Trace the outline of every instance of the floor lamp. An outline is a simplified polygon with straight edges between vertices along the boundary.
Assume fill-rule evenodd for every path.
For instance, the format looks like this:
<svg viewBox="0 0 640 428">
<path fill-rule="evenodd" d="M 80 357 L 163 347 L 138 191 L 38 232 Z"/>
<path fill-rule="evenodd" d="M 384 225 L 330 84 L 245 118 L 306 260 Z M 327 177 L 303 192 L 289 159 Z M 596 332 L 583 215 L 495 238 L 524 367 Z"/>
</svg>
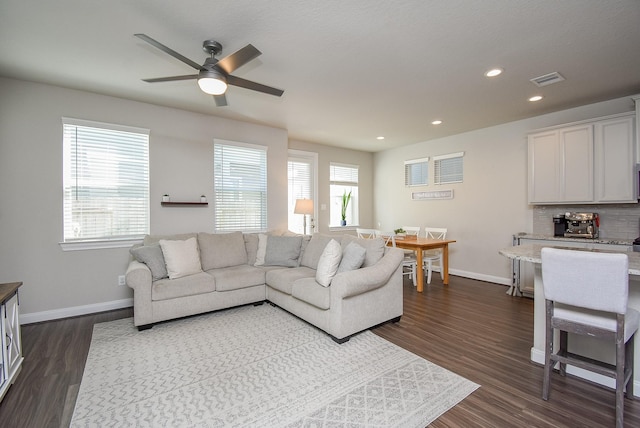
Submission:
<svg viewBox="0 0 640 428">
<path fill-rule="evenodd" d="M 307 199 L 297 199 L 294 209 L 294 214 L 303 214 L 303 230 L 304 230 L 303 234 L 307 235 L 306 218 L 307 215 L 313 215 L 314 211 L 313 200 Z"/>
</svg>

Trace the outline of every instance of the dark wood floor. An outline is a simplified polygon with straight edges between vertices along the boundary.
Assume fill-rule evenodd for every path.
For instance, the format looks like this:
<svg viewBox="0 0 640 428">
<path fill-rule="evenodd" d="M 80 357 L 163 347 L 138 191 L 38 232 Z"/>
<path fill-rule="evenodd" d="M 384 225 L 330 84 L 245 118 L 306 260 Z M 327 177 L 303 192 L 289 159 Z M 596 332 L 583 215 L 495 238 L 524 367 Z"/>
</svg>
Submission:
<svg viewBox="0 0 640 428">
<path fill-rule="evenodd" d="M 529 360 L 533 331 L 533 301 L 525 298 L 516 298 L 505 295 L 506 287 L 459 277 L 451 277 L 451 285 L 443 286 L 437 275 L 423 293 L 417 293 L 409 283 L 405 283 L 404 314 L 399 323 L 380 326 L 373 331 L 379 335 L 437 364 L 480 384 L 480 388 L 433 423 L 432 427 L 614 427 L 614 394 L 611 390 L 571 377 L 563 378 L 554 373 L 550 402 L 541 400 L 542 368 Z M 131 316 L 131 308 L 111 312 L 23 326 L 22 332 L 25 361 L 22 371 L 0 405 L 0 427 L 67 427 L 71 417 L 90 342 L 93 324 Z M 625 427 L 640 427 L 640 400 L 625 402 Z"/>
</svg>

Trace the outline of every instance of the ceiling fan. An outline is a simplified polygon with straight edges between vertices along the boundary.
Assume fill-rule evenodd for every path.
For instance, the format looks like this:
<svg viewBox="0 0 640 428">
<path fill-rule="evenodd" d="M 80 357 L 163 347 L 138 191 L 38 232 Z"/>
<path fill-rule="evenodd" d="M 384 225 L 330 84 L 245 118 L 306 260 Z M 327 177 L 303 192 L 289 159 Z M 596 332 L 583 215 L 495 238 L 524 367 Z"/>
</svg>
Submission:
<svg viewBox="0 0 640 428">
<path fill-rule="evenodd" d="M 214 57 L 222 52 L 222 45 L 214 40 L 204 40 L 202 49 L 211 56 L 205 60 L 204 65 L 200 65 L 144 34 L 135 34 L 135 36 L 199 71 L 198 74 L 174 76 L 161 78 L 142 79 L 143 81 L 151 83 L 183 80 L 198 79 L 198 84 L 202 91 L 213 96 L 217 106 L 226 106 L 227 102 L 225 94 L 228 84 L 280 97 L 285 91 L 268 86 L 231 75 L 233 71 L 259 56 L 261 52 L 250 44 L 220 60 Z"/>
</svg>

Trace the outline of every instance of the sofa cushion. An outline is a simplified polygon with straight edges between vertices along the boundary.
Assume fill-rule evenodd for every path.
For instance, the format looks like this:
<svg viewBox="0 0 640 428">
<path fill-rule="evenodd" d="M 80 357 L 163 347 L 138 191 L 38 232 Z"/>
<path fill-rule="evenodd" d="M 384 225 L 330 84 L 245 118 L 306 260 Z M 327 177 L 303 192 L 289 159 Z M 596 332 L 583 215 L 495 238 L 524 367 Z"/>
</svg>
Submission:
<svg viewBox="0 0 640 428">
<path fill-rule="evenodd" d="M 342 256 L 342 250 L 340 244 L 333 238 L 325 247 L 319 261 L 315 277 L 317 282 L 324 287 L 329 287 L 333 278 L 337 272 Z"/>
<path fill-rule="evenodd" d="M 130 249 L 130 252 L 135 259 L 139 262 L 146 264 L 150 270 L 154 281 L 159 279 L 166 278 L 168 275 L 162 250 L 159 244 L 137 246 Z"/>
<path fill-rule="evenodd" d="M 385 243 L 382 238 L 368 239 L 358 238 L 351 235 L 343 235 L 341 243 L 343 250 L 347 247 L 350 242 L 355 242 L 366 249 L 365 259 L 362 266 L 363 267 L 373 266 L 383 257 L 385 249 Z"/>
<path fill-rule="evenodd" d="M 202 271 L 196 238 L 192 237 L 184 241 L 168 240 L 162 240 L 159 241 L 166 264 L 168 274 L 170 279 L 174 279 L 194 274 Z"/>
<path fill-rule="evenodd" d="M 317 269 L 318 263 L 321 255 L 324 250 L 325 246 L 333 239 L 331 235 L 325 235 L 317 233 L 312 236 L 303 253 L 302 254 L 300 262 L 300 266 L 308 267 L 313 269 Z"/>
<path fill-rule="evenodd" d="M 295 281 L 302 278 L 311 278 L 315 280 L 315 270 L 305 267 L 299 267 L 295 268 L 285 268 L 270 270 L 266 272 L 266 284 L 270 287 L 282 292 L 290 295 L 292 291 L 292 286 Z"/>
<path fill-rule="evenodd" d="M 151 299 L 153 301 L 165 300 L 188 296 L 212 292 L 216 290 L 215 281 L 213 277 L 205 272 L 196 273 L 196 274 L 174 279 L 167 278 L 156 281 L 152 284 Z"/>
<path fill-rule="evenodd" d="M 264 266 L 274 266 L 297 267 L 302 243 L 302 236 L 269 236 L 267 241 Z"/>
<path fill-rule="evenodd" d="M 265 285 L 265 272 L 263 269 L 248 265 L 241 265 L 215 269 L 206 272 L 215 277 L 216 291 L 219 292 L 234 290 L 259 285 Z"/>
<path fill-rule="evenodd" d="M 146 235 L 143 240 L 143 245 L 159 244 L 160 239 L 167 240 L 184 240 L 188 239 L 192 237 L 197 237 L 197 233 L 187 233 L 183 234 L 163 235 Z"/>
<path fill-rule="evenodd" d="M 350 242 L 344 249 L 341 261 L 337 273 L 348 271 L 355 270 L 361 267 L 364 261 L 366 254 L 366 249 L 355 242 Z"/>
<path fill-rule="evenodd" d="M 223 233 L 215 234 L 200 232 L 198 235 L 198 246 L 199 246 L 202 269 L 206 271 L 212 269 L 243 265 L 247 264 L 247 253 L 242 232 Z"/>
<path fill-rule="evenodd" d="M 254 264 L 256 266 L 263 266 L 265 262 L 266 251 L 268 235 L 264 234 L 258 234 L 258 245 L 256 253 L 256 260 Z"/>
<path fill-rule="evenodd" d="M 255 265 L 258 246 L 258 233 L 244 233 L 243 236 L 245 244 L 247 255 L 248 265 Z"/>
<path fill-rule="evenodd" d="M 302 278 L 294 282 L 292 288 L 292 296 L 316 307 L 323 310 L 328 310 L 330 307 L 330 299 L 331 295 L 330 288 L 325 287 L 316 282 L 313 278 Z"/>
</svg>

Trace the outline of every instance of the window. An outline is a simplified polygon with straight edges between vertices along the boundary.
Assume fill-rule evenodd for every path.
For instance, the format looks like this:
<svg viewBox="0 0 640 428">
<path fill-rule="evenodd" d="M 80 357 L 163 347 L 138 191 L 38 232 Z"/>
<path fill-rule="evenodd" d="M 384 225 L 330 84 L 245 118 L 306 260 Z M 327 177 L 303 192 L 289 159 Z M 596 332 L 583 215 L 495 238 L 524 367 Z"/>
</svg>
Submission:
<svg viewBox="0 0 640 428">
<path fill-rule="evenodd" d="M 434 180 L 435 184 L 458 183 L 463 182 L 463 160 L 464 152 L 438 156 L 434 156 Z"/>
<path fill-rule="evenodd" d="M 405 172 L 405 186 L 411 186 L 428 185 L 428 164 L 429 158 L 428 158 L 417 159 L 406 161 L 404 162 Z"/>
<path fill-rule="evenodd" d="M 343 195 L 351 192 L 351 199 L 347 207 L 346 214 L 346 225 L 355 226 L 359 225 L 358 212 L 358 166 L 334 163 L 330 163 L 330 199 L 331 203 L 330 210 L 330 227 L 336 227 L 341 226 L 342 201 Z"/>
<path fill-rule="evenodd" d="M 307 232 L 303 232 L 304 226 L 304 219 L 303 215 L 294 213 L 295 204 L 297 199 L 309 199 L 314 200 L 315 186 L 315 173 L 317 161 L 317 154 L 295 150 L 289 150 L 288 169 L 288 230 L 297 233 L 313 233 L 313 229 L 310 228 L 312 216 L 307 216 Z"/>
<path fill-rule="evenodd" d="M 149 233 L 149 160 L 148 153 L 149 131 L 141 129 L 63 118 L 63 134 L 64 242 L 82 241 L 98 241 L 138 239 Z"/>
<path fill-rule="evenodd" d="M 263 146 L 252 145 L 220 140 L 214 140 L 214 182 L 215 218 L 214 223 L 215 231 L 263 231 L 267 229 L 267 148 Z"/>
</svg>

